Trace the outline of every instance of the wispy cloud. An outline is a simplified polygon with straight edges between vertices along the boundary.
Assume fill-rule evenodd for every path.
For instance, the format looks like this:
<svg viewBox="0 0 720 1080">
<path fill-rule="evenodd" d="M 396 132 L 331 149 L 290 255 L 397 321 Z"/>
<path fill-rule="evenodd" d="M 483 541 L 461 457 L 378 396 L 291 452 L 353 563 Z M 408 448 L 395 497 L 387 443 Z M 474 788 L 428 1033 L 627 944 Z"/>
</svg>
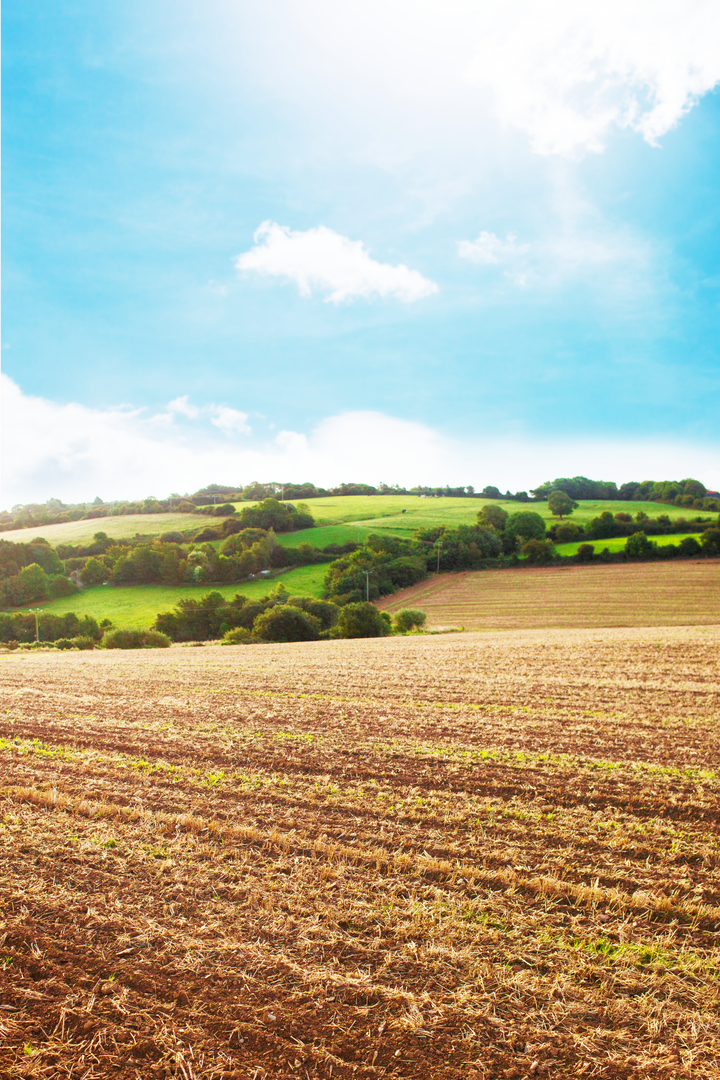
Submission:
<svg viewBox="0 0 720 1080">
<path fill-rule="evenodd" d="M 238 257 L 235 264 L 238 270 L 245 273 L 252 272 L 295 282 L 302 296 L 310 296 L 314 289 L 327 294 L 326 300 L 335 304 L 359 298 L 392 297 L 408 304 L 438 292 L 436 284 L 402 264 L 395 266 L 372 259 L 360 241 L 353 241 L 322 225 L 305 231 L 298 231 L 266 221 L 254 233 L 255 247 Z"/>
<path fill-rule="evenodd" d="M 532 439 L 528 437 L 450 437 L 426 425 L 374 411 L 351 411 L 325 418 L 307 433 L 283 430 L 271 440 L 230 442 L 199 423 L 161 428 L 135 410 L 119 409 L 100 410 L 73 403 L 62 405 L 26 394 L 6 376 L 1 376 L 4 450 L 22 444 L 24 453 L 4 453 L 0 506 L 44 500 L 55 495 L 66 500 L 130 498 L 173 491 L 193 490 L 209 482 L 246 484 L 254 479 L 307 479 L 328 486 L 350 478 L 404 484 L 496 484 L 502 488 L 526 488 L 566 472 L 570 461 L 574 472 L 623 480 L 636 476 L 697 476 L 716 488 L 720 474 L 719 448 L 664 440 L 574 439 Z"/>
<path fill-rule="evenodd" d="M 537 154 L 570 156 L 601 151 L 614 131 L 630 128 L 653 145 L 720 81 L 720 6 L 713 0 L 605 0 L 602 4 L 581 0 L 507 0 L 503 3 L 473 0 L 395 0 L 367 0 L 333 5 L 326 0 L 307 0 L 302 5 L 282 4 L 282 20 L 276 4 L 268 4 L 255 23 L 251 42 L 241 41 L 245 25 L 237 18 L 237 47 L 245 49 L 246 68 L 312 118 L 313 135 L 327 122 L 343 140 L 358 136 L 362 150 L 386 161 L 423 145 L 433 153 L 450 138 L 469 144 L 481 136 L 490 93 L 491 111 L 505 124 L 525 133 Z"/>
<path fill-rule="evenodd" d="M 211 417 L 211 423 L 226 434 L 238 433 L 245 434 L 251 434 L 251 428 L 248 423 L 248 414 L 227 406 L 215 406 L 210 410 L 214 413 Z"/>
<path fill-rule="evenodd" d="M 510 233 L 504 241 L 493 233 L 486 231 L 481 231 L 476 241 L 458 241 L 458 252 L 461 257 L 479 264 L 497 264 L 507 261 L 527 252 L 529 248 L 529 244 L 517 244 L 515 235 Z"/>
</svg>

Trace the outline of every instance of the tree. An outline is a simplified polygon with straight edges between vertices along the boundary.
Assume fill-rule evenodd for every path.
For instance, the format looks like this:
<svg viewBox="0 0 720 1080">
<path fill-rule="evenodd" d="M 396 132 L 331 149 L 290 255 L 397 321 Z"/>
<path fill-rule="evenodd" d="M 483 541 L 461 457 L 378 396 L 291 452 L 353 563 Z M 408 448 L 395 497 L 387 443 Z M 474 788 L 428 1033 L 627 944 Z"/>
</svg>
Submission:
<svg viewBox="0 0 720 1080">
<path fill-rule="evenodd" d="M 720 556 L 720 528 L 714 528 L 708 529 L 702 534 L 701 541 L 703 554 L 709 557 L 713 557 Z"/>
<path fill-rule="evenodd" d="M 288 604 L 281 604 L 269 609 L 255 619 L 253 627 L 253 634 L 261 640 L 268 642 L 284 642 L 317 640 L 320 635 L 321 621 L 307 612 Z"/>
<path fill-rule="evenodd" d="M 531 511 L 520 511 L 509 516 L 504 532 L 514 539 L 525 542 L 531 539 L 544 540 L 546 534 L 545 523 L 543 519 L 538 513 Z"/>
<path fill-rule="evenodd" d="M 385 613 L 378 610 L 373 604 L 365 602 L 348 603 L 340 609 L 336 626 L 330 632 L 330 637 L 347 638 L 363 638 L 387 636 L 391 631 L 390 617 Z"/>
<path fill-rule="evenodd" d="M 583 563 L 593 561 L 594 553 L 594 546 L 591 544 L 584 543 L 579 545 L 578 549 L 575 556 L 575 561 Z"/>
<path fill-rule="evenodd" d="M 521 554 L 528 559 L 529 563 L 537 565 L 545 565 L 552 561 L 554 550 L 551 540 L 545 540 L 531 539 L 521 546 Z"/>
<path fill-rule="evenodd" d="M 628 558 L 637 559 L 645 559 L 649 557 L 656 548 L 656 544 L 650 541 L 644 532 L 636 532 L 629 537 L 625 545 L 625 553 Z"/>
<path fill-rule="evenodd" d="M 101 585 L 107 580 L 110 572 L 107 566 L 97 558 L 91 557 L 87 561 L 80 575 L 83 584 L 89 587 Z"/>
<path fill-rule="evenodd" d="M 398 633 L 406 633 L 415 629 L 419 629 L 425 624 L 427 617 L 425 612 L 415 609 L 402 609 L 396 613 L 393 619 L 393 628 Z"/>
<path fill-rule="evenodd" d="M 558 517 L 569 516 L 578 505 L 564 490 L 556 489 L 549 494 L 548 499 L 548 507 L 552 515 Z"/>
<path fill-rule="evenodd" d="M 482 508 L 477 515 L 478 524 L 482 527 L 486 528 L 491 526 L 499 532 L 504 530 L 509 515 L 503 508 L 497 505 L 491 504 Z"/>
</svg>

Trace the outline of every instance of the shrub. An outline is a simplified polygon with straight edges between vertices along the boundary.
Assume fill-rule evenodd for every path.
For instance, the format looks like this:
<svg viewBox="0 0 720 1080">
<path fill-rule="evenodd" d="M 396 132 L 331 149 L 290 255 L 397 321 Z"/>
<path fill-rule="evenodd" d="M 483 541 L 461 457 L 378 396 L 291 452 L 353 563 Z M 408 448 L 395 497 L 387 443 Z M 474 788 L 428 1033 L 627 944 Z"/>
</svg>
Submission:
<svg viewBox="0 0 720 1080">
<path fill-rule="evenodd" d="M 425 612 L 415 609 L 402 609 L 396 613 L 393 619 L 393 628 L 398 633 L 406 633 L 419 628 L 425 624 L 427 617 Z"/>
<path fill-rule="evenodd" d="M 78 636 L 72 639 L 71 639 L 73 647 L 81 650 L 91 650 L 95 648 L 96 642 L 90 637 L 82 636 Z"/>
<path fill-rule="evenodd" d="M 162 534 L 160 537 L 160 541 L 164 543 L 173 543 L 182 544 L 186 541 L 182 533 L 178 531 L 170 531 Z"/>
<path fill-rule="evenodd" d="M 319 639 L 321 626 L 319 619 L 301 609 L 285 603 L 271 608 L 255 619 L 253 630 L 254 635 L 264 642 L 279 642 L 306 641 Z"/>
<path fill-rule="evenodd" d="M 555 539 L 557 543 L 566 543 L 575 541 L 580 536 L 582 531 L 576 523 L 568 522 L 556 526 L 555 531 Z"/>
<path fill-rule="evenodd" d="M 521 554 L 527 558 L 529 563 L 536 565 L 545 565 L 552 561 L 553 554 L 554 552 L 552 542 L 548 540 L 531 539 L 524 544 L 521 549 Z"/>
<path fill-rule="evenodd" d="M 575 558 L 576 562 L 592 562 L 594 555 L 594 546 L 591 544 L 580 544 L 576 553 Z"/>
<path fill-rule="evenodd" d="M 156 630 L 129 630 L 115 629 L 105 634 L 102 641 L 102 647 L 109 649 L 163 648 L 170 646 L 171 642 L 168 636 Z"/>
<path fill-rule="evenodd" d="M 688 557 L 700 555 L 702 551 L 700 543 L 693 536 L 689 536 L 682 539 L 678 545 L 678 551 L 681 556 Z"/>
<path fill-rule="evenodd" d="M 47 599 L 52 600 L 73 595 L 79 591 L 78 586 L 73 580 L 62 575 L 53 575 L 49 579 L 46 589 Z"/>
<path fill-rule="evenodd" d="M 328 630 L 337 623 L 339 609 L 337 605 L 329 601 L 320 600 L 305 596 L 291 596 L 287 598 L 287 604 L 297 607 L 318 619 L 322 630 Z"/>
<path fill-rule="evenodd" d="M 712 528 L 705 531 L 702 536 L 701 540 L 703 552 L 706 556 L 720 556 L 720 528 Z"/>
<path fill-rule="evenodd" d="M 624 550 L 627 557 L 635 559 L 645 559 L 651 556 L 656 547 L 643 532 L 636 532 L 630 536 L 626 542 Z"/>
<path fill-rule="evenodd" d="M 359 638 L 387 636 L 391 630 L 390 616 L 384 612 L 380 612 L 373 604 L 366 602 L 356 602 L 347 604 L 339 610 L 337 625 L 329 632 L 329 636 L 341 638 Z"/>
<path fill-rule="evenodd" d="M 243 627 L 236 627 L 226 632 L 222 640 L 222 645 L 230 645 L 243 644 L 251 642 L 255 639 L 251 631 Z"/>
</svg>

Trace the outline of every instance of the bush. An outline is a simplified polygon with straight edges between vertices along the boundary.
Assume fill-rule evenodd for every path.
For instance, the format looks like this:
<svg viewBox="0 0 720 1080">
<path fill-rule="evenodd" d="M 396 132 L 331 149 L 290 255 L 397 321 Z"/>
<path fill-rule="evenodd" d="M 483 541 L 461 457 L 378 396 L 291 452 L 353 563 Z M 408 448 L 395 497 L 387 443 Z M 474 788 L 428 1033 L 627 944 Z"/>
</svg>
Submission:
<svg viewBox="0 0 720 1080">
<path fill-rule="evenodd" d="M 575 555 L 575 561 L 583 563 L 588 562 L 592 562 L 594 557 L 594 546 L 591 544 L 580 544 Z"/>
<path fill-rule="evenodd" d="M 650 557 L 656 549 L 656 544 L 650 541 L 644 532 L 636 532 L 630 536 L 626 542 L 624 550 L 627 557 L 634 559 L 646 559 Z"/>
<path fill-rule="evenodd" d="M 305 596 L 291 596 L 287 598 L 287 604 L 299 608 L 318 619 L 322 630 L 327 630 L 334 626 L 337 622 L 339 609 L 337 605 L 329 601 L 320 600 Z"/>
<path fill-rule="evenodd" d="M 705 531 L 702 536 L 701 540 L 703 552 L 706 556 L 720 556 L 720 529 L 716 528 L 712 528 Z"/>
<path fill-rule="evenodd" d="M 524 544 L 521 549 L 521 554 L 526 557 L 529 563 L 536 565 L 545 565 L 551 562 L 553 557 L 554 551 L 552 543 L 550 540 L 531 539 Z"/>
<path fill-rule="evenodd" d="M 168 636 L 156 630 L 129 630 L 115 629 L 105 634 L 102 641 L 102 648 L 111 649 L 165 648 L 170 646 L 171 642 Z"/>
<path fill-rule="evenodd" d="M 702 553 L 701 545 L 694 537 L 689 536 L 682 539 L 678 545 L 678 551 L 681 556 L 686 557 L 697 556 Z"/>
<path fill-rule="evenodd" d="M 402 609 L 396 613 L 393 619 L 393 628 L 398 633 L 406 633 L 419 628 L 425 624 L 427 617 L 425 612 L 415 609 Z"/>
<path fill-rule="evenodd" d="M 384 612 L 380 612 L 373 604 L 366 602 L 356 602 L 347 604 L 339 610 L 337 625 L 329 632 L 329 637 L 344 638 L 362 638 L 387 636 L 391 630 L 390 616 Z"/>
<path fill-rule="evenodd" d="M 281 643 L 285 642 L 319 640 L 321 624 L 319 619 L 301 609 L 285 603 L 271 608 L 255 619 L 253 630 L 254 635 L 262 641 Z"/>
<path fill-rule="evenodd" d="M 182 533 L 178 531 L 170 531 L 162 534 L 160 537 L 160 541 L 164 543 L 169 543 L 184 544 L 185 539 Z"/>
<path fill-rule="evenodd" d="M 245 644 L 256 640 L 251 631 L 243 627 L 236 627 L 226 632 L 222 640 L 222 645 L 228 645 Z"/>
<path fill-rule="evenodd" d="M 570 522 L 559 524 L 555 529 L 555 539 L 557 543 L 566 543 L 575 541 L 581 535 L 582 531 L 577 524 Z"/>
</svg>

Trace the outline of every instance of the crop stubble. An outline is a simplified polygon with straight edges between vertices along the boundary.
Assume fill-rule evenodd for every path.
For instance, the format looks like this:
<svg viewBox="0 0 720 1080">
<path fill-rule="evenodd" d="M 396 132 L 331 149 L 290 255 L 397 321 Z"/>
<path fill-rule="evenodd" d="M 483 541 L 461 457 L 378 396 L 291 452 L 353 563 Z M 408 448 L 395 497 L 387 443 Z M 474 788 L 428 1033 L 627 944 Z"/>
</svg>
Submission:
<svg viewBox="0 0 720 1080">
<path fill-rule="evenodd" d="M 469 630 L 534 628 L 627 627 L 635 626 L 712 625 L 720 624 L 720 560 L 706 560 L 667 562 L 583 565 L 476 571 L 441 574 L 381 600 L 378 606 L 393 613 L 404 607 L 422 608 L 427 614 L 429 627 L 445 624 L 460 625 Z M 601 549 L 602 540 L 594 545 Z"/>
<path fill-rule="evenodd" d="M 126 653 L 28 654 L 3 657 L 0 979 L 0 1071 L 6 1077 L 433 1077 L 718 1077 L 720 881 L 718 872 L 720 627 L 555 631 Z"/>
</svg>

